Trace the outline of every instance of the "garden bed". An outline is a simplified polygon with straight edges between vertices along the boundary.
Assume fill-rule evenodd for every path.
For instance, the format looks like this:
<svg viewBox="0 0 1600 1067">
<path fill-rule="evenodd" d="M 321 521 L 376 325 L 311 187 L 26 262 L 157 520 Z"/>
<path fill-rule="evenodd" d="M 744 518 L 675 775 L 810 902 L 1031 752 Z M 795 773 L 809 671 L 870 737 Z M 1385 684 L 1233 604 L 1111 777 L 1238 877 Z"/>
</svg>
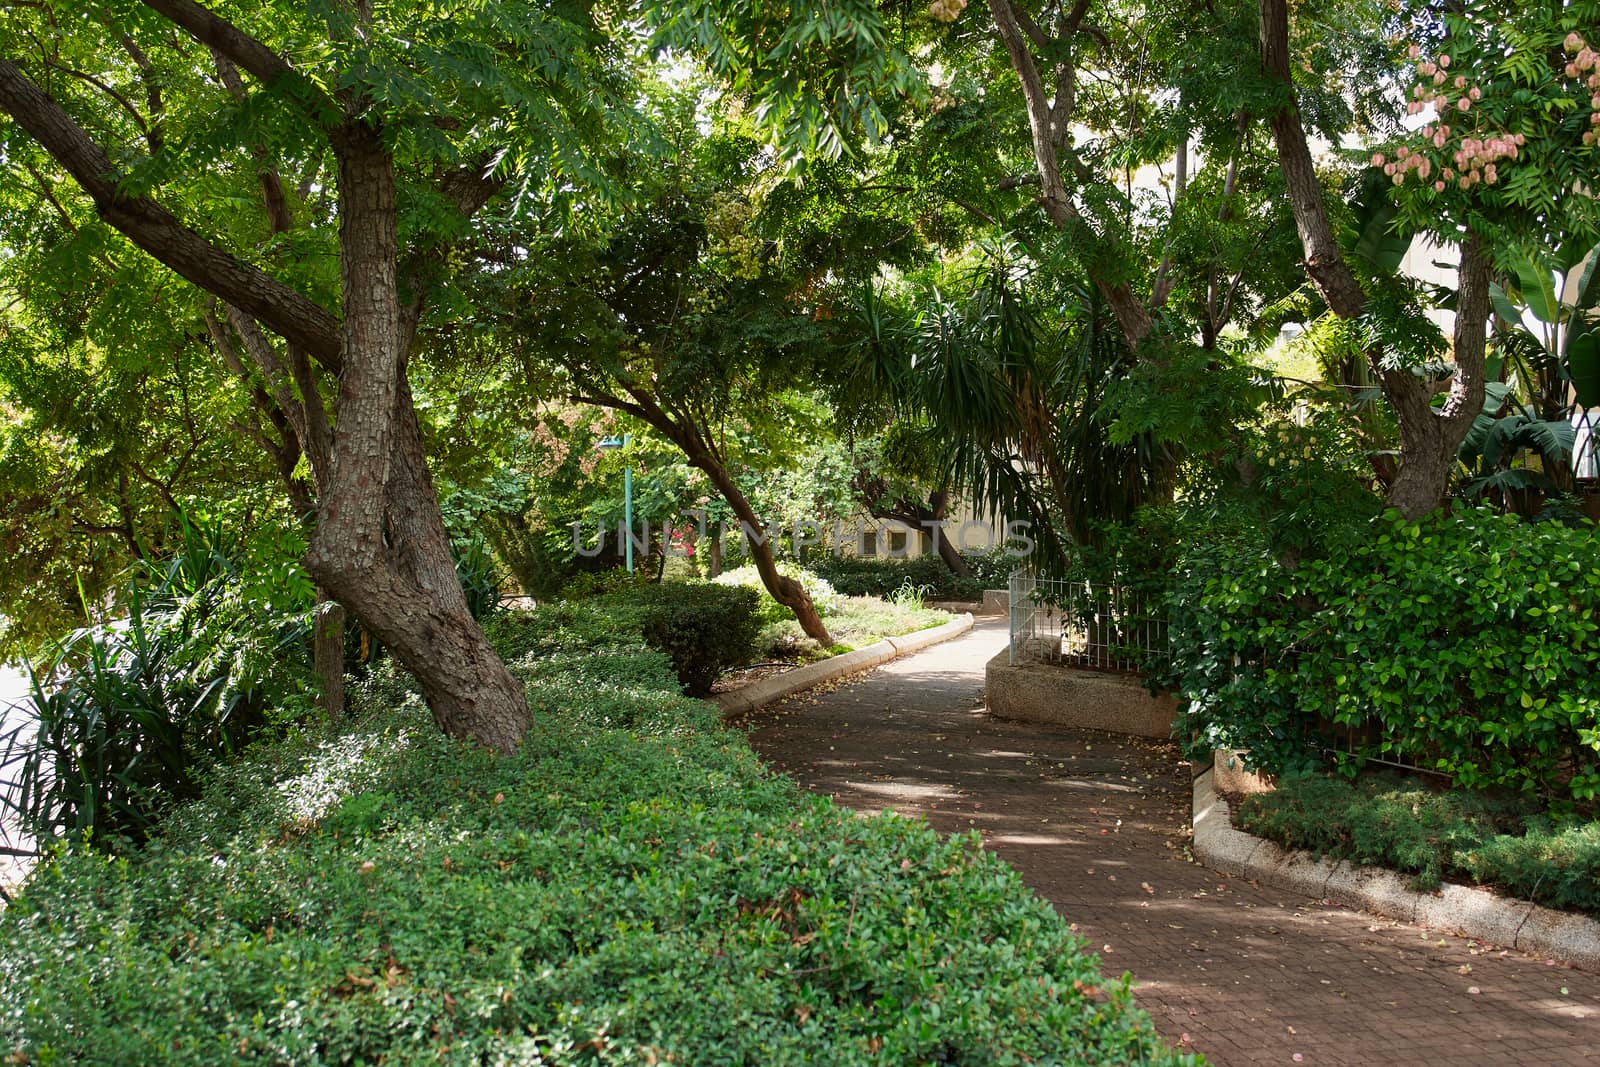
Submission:
<svg viewBox="0 0 1600 1067">
<path fill-rule="evenodd" d="M 44 865 L 0 923 L 0 1039 L 18 1062 L 212 1063 L 256 1059 L 278 1063 L 931 1063 L 978 1062 L 1197 1063 L 1164 1047 L 1122 980 L 1107 981 L 1066 922 L 972 835 L 944 839 L 921 822 L 888 815 L 862 819 L 764 770 L 740 735 L 719 725 L 709 705 L 681 697 L 665 656 L 622 636 L 578 635 L 585 618 L 539 611 L 495 627 L 526 686 L 537 724 L 517 755 L 501 758 L 440 736 L 401 677 L 380 671 L 357 691 L 352 726 L 290 738 L 218 771 L 201 801 L 177 811 L 149 846 L 119 856 L 72 850 Z"/>
<path fill-rule="evenodd" d="M 1551 908 L 1600 915 L 1600 822 L 1571 815 L 1557 817 L 1533 802 L 1466 791 L 1437 789 L 1420 780 L 1388 774 L 1364 776 L 1353 781 L 1322 774 L 1281 775 L 1274 790 L 1232 799 L 1234 827 L 1290 849 L 1353 863 L 1383 867 L 1408 875 L 1416 889 L 1432 892 L 1446 880 L 1473 884 Z"/>
</svg>

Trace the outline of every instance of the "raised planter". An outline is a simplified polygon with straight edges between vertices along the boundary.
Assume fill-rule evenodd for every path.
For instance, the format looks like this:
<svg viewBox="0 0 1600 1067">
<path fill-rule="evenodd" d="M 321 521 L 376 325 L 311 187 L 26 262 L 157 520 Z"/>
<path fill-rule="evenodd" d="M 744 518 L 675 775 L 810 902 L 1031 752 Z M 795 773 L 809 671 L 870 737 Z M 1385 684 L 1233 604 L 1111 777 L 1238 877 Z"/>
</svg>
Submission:
<svg viewBox="0 0 1600 1067">
<path fill-rule="evenodd" d="M 1032 661 L 1011 665 L 1009 650 L 1002 650 L 986 664 L 986 699 L 989 712 L 998 718 L 1045 723 L 1156 738 L 1169 738 L 1179 713 L 1175 702 L 1168 694 L 1152 695 L 1136 676 L 1092 671 Z"/>
<path fill-rule="evenodd" d="M 973 627 L 972 614 L 965 614 L 947 623 L 901 636 L 891 637 L 854 651 L 822 660 L 768 677 L 744 687 L 711 698 L 721 709 L 725 716 L 743 714 L 810 688 L 852 673 L 872 668 L 898 657 L 959 636 Z"/>
<path fill-rule="evenodd" d="M 1316 858 L 1306 852 L 1290 852 L 1269 841 L 1232 828 L 1228 803 L 1217 794 L 1218 769 L 1214 765 L 1194 781 L 1192 808 L 1194 853 L 1203 864 L 1223 873 L 1257 881 L 1309 897 L 1432 928 L 1448 930 L 1488 943 L 1512 947 L 1530 954 L 1566 960 L 1583 967 L 1600 969 L 1600 922 L 1586 916 L 1546 909 L 1527 901 L 1503 897 L 1481 888 L 1446 883 L 1437 894 L 1410 889 L 1406 877 L 1393 871 Z"/>
</svg>

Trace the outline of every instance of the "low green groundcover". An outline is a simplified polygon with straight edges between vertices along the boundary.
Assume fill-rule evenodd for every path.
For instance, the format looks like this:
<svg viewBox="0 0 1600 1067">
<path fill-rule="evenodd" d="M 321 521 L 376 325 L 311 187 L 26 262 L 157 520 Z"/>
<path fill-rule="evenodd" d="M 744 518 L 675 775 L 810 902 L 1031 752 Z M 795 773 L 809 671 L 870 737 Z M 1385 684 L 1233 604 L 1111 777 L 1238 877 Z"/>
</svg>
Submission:
<svg viewBox="0 0 1600 1067">
<path fill-rule="evenodd" d="M 1558 819 L 1520 799 L 1504 799 L 1466 790 L 1434 791 L 1415 780 L 1383 775 L 1347 780 L 1319 774 L 1298 774 L 1281 777 L 1276 791 L 1243 798 L 1234 821 L 1239 828 L 1288 847 L 1411 873 L 1418 888 L 1435 889 L 1445 879 L 1483 884 L 1511 896 L 1554 907 L 1600 914 L 1600 823 L 1571 816 Z"/>
<path fill-rule="evenodd" d="M 565 618 L 519 641 L 537 725 L 518 756 L 500 759 L 441 737 L 397 678 L 376 678 L 360 691 L 355 726 L 290 739 L 218 772 L 203 800 L 178 811 L 151 845 L 122 857 L 71 850 L 43 868 L 0 920 L 0 1048 L 18 1063 L 925 1064 L 1173 1064 L 1198 1062 L 1164 1047 L 1122 980 L 1107 982 L 1062 919 L 973 837 L 942 838 L 917 820 L 856 817 L 764 770 L 740 735 L 722 728 L 706 705 L 679 697 L 666 657 L 629 640 L 602 638 Z"/>
</svg>

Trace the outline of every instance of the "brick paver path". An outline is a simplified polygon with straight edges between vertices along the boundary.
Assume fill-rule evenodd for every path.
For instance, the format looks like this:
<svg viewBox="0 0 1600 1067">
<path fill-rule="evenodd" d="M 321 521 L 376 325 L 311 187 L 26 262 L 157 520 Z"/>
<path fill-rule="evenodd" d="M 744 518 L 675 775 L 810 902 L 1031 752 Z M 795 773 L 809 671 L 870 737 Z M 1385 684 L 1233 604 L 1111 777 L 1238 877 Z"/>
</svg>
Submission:
<svg viewBox="0 0 1600 1067">
<path fill-rule="evenodd" d="M 1188 858 L 1191 772 L 1172 745 L 991 719 L 982 708 L 983 664 L 1006 641 L 1003 621 L 984 620 L 971 635 L 895 662 L 832 691 L 804 694 L 746 721 L 757 751 L 808 787 L 858 810 L 892 809 L 923 815 L 941 830 L 976 829 L 1099 950 L 1108 973 L 1132 972 L 1138 998 L 1169 1042 L 1200 1050 L 1215 1064 L 1600 1064 L 1600 975 L 1303 898 L 1208 871 Z"/>
</svg>

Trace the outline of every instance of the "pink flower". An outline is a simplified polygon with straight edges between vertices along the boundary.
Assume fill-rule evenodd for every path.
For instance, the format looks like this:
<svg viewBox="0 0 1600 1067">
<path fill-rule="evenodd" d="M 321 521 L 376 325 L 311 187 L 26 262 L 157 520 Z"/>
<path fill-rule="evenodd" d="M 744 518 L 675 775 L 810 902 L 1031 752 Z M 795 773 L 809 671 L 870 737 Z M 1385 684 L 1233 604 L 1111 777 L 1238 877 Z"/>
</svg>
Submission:
<svg viewBox="0 0 1600 1067">
<path fill-rule="evenodd" d="M 1382 167 L 1386 175 L 1393 176 L 1396 174 L 1397 168 L 1396 164 L 1392 163 L 1388 163 Z"/>
<path fill-rule="evenodd" d="M 1579 76 L 1580 71 L 1576 63 L 1568 63 L 1565 68 L 1565 73 L 1568 78 L 1575 78 Z"/>
<path fill-rule="evenodd" d="M 1476 86 L 1474 86 L 1469 90 L 1468 95 L 1472 101 L 1478 101 L 1481 97 L 1481 90 Z"/>
<path fill-rule="evenodd" d="M 1495 184 L 1497 180 L 1497 170 L 1495 165 L 1491 163 L 1484 169 L 1484 180 L 1489 184 Z"/>
<path fill-rule="evenodd" d="M 1442 149 L 1446 142 L 1446 136 L 1441 129 L 1433 135 L 1432 142 L 1436 148 Z"/>
<path fill-rule="evenodd" d="M 1447 54 L 1441 54 L 1438 60 L 1439 67 L 1448 68 L 1451 63 L 1451 57 Z"/>
<path fill-rule="evenodd" d="M 1450 167 L 1445 167 L 1442 171 L 1442 177 L 1446 180 L 1454 180 L 1456 176 L 1455 172 Z"/>
<path fill-rule="evenodd" d="M 1420 49 L 1417 44 L 1413 43 L 1407 47 L 1407 54 L 1408 58 L 1413 60 L 1417 59 L 1420 53 Z M 1576 37 L 1575 33 L 1570 37 Z"/>
<path fill-rule="evenodd" d="M 1417 169 L 1420 178 L 1424 180 L 1429 178 L 1432 170 L 1431 161 L 1423 157 L 1416 157 L 1422 159 Z"/>
<path fill-rule="evenodd" d="M 1417 66 L 1420 74 L 1425 77 L 1434 75 L 1439 68 L 1432 62 L 1424 61 Z"/>
<path fill-rule="evenodd" d="M 1519 132 L 1520 133 L 1515 134 L 1513 139 L 1515 143 L 1520 146 L 1525 144 L 1526 138 L 1524 134 Z"/>
<path fill-rule="evenodd" d="M 1393 176 L 1393 184 L 1397 186 L 1404 184 L 1404 174 L 1398 173 Z"/>
<path fill-rule="evenodd" d="M 1436 193 L 1442 193 L 1446 187 L 1445 181 L 1439 180 L 1434 183 L 1434 189 Z"/>
<path fill-rule="evenodd" d="M 1461 89 L 1465 88 L 1467 81 L 1466 77 L 1458 74 L 1453 80 L 1453 84 L 1457 89 Z"/>
<path fill-rule="evenodd" d="M 1402 145 L 1397 148 L 1396 153 L 1398 159 L 1403 160 L 1410 154 L 1410 150 L 1406 145 Z"/>
<path fill-rule="evenodd" d="M 1408 114 L 1413 115 L 1421 113 L 1425 106 L 1420 100 L 1414 100 L 1408 103 L 1407 110 Z"/>
<path fill-rule="evenodd" d="M 1446 73 L 1442 70 L 1438 70 L 1433 76 L 1434 85 L 1440 85 L 1444 83 L 1446 79 Z"/>
<path fill-rule="evenodd" d="M 1563 45 L 1566 51 L 1571 52 L 1576 52 L 1584 47 L 1584 39 L 1575 31 L 1570 33 L 1564 38 Z"/>
<path fill-rule="evenodd" d="M 1463 97 L 1457 100 L 1456 105 L 1457 109 L 1463 113 L 1469 111 L 1471 106 L 1471 100 L 1467 97 Z"/>
<path fill-rule="evenodd" d="M 1371 165 L 1374 167 L 1382 167 L 1385 163 L 1385 157 L 1383 153 L 1374 153 L 1371 159 Z"/>
</svg>

